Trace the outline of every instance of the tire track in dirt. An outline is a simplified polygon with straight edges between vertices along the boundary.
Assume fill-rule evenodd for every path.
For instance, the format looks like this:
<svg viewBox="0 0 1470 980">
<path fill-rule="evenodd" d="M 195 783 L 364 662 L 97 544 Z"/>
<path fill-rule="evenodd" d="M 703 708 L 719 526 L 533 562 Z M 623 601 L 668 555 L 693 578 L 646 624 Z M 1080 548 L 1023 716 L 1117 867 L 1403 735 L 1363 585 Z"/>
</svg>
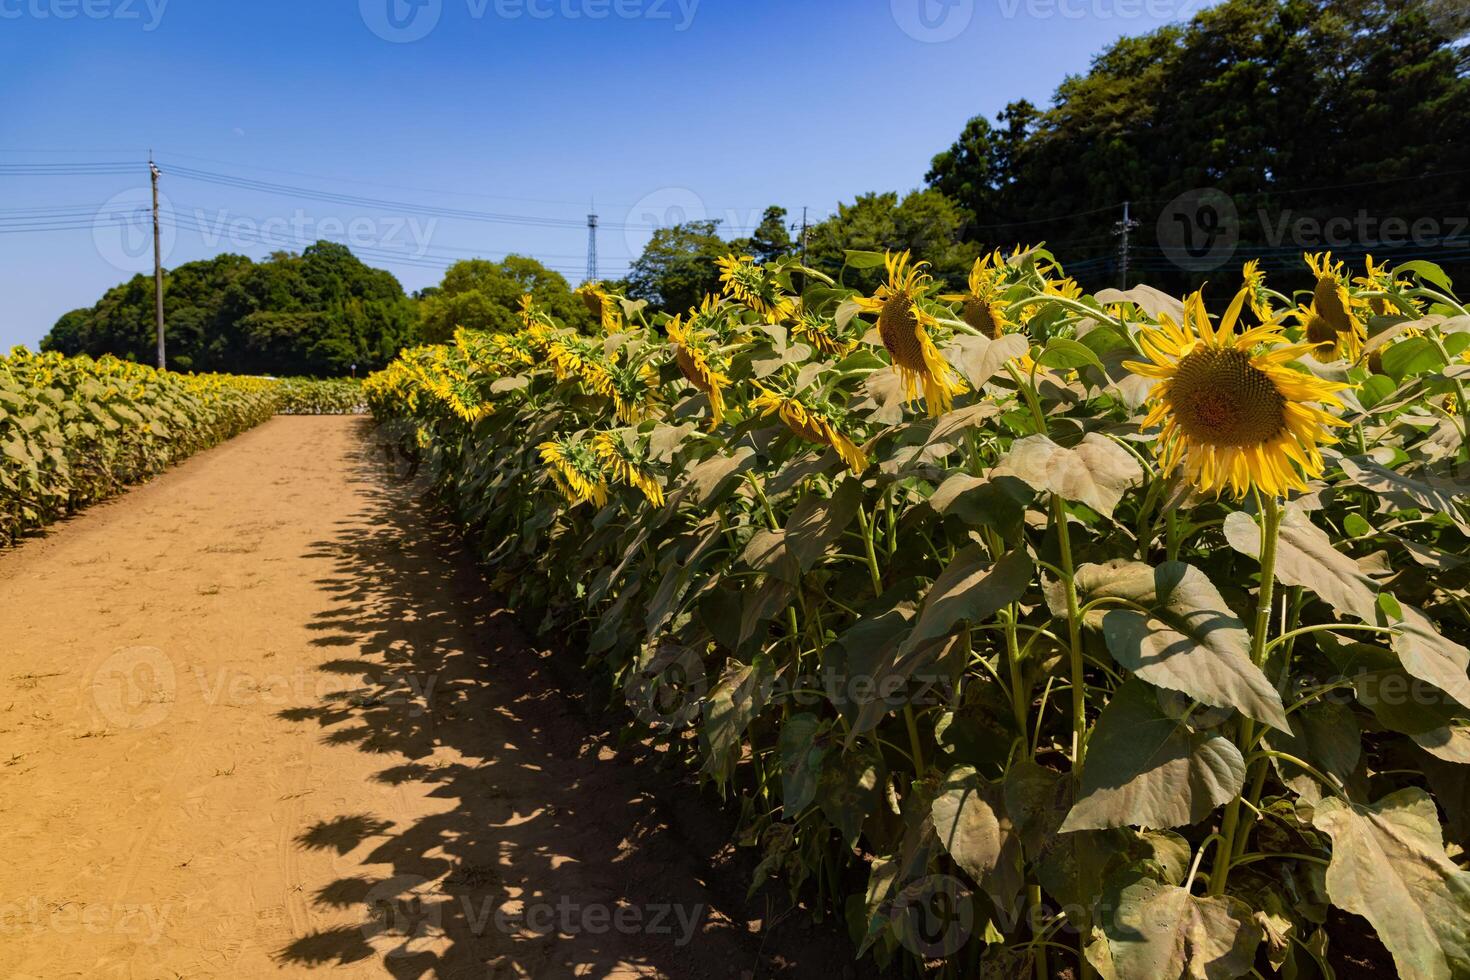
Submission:
<svg viewBox="0 0 1470 980">
<path fill-rule="evenodd" d="M 791 924 L 763 936 L 756 904 L 709 886 L 712 854 L 670 827 L 652 784 L 605 745 L 557 687 L 544 659 L 495 603 L 450 526 L 376 466 L 365 419 L 280 417 L 0 556 L 0 808 L 7 831 L 0 849 L 0 976 L 20 978 L 397 977 L 829 977 L 852 973 L 845 938 Z"/>
</svg>

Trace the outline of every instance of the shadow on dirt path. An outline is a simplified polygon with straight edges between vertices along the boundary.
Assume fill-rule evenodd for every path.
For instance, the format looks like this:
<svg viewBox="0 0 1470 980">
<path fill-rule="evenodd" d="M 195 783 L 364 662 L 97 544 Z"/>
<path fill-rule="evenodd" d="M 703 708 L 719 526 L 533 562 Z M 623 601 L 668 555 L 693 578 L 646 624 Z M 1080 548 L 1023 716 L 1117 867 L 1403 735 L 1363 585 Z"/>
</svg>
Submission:
<svg viewBox="0 0 1470 980">
<path fill-rule="evenodd" d="M 364 421 L 355 462 L 363 507 L 315 544 L 313 558 L 329 558 L 335 571 L 316 585 L 335 599 L 310 622 L 314 645 L 341 654 L 319 668 L 351 682 L 316 704 L 283 710 L 282 718 L 320 727 L 320 740 L 383 759 L 374 779 L 388 786 L 411 787 L 444 802 L 444 811 L 403 824 L 386 815 L 349 809 L 309 827 L 295 841 L 303 849 L 347 854 L 370 842 L 358 859 L 379 873 L 343 875 L 310 897 L 318 907 L 365 908 L 367 924 L 318 930 L 295 940 L 279 952 L 280 963 L 306 966 L 357 963 L 376 956 L 394 977 L 755 977 L 859 976 L 845 936 L 807 925 L 801 913 L 763 932 L 764 899 L 745 905 L 743 881 L 717 870 L 729 860 L 725 815 L 713 813 L 710 833 L 681 834 L 664 798 L 678 783 L 617 756 L 559 684 L 546 654 L 533 649 L 509 613 L 499 607 L 457 533 L 411 483 L 391 478 L 371 450 L 370 426 Z"/>
</svg>

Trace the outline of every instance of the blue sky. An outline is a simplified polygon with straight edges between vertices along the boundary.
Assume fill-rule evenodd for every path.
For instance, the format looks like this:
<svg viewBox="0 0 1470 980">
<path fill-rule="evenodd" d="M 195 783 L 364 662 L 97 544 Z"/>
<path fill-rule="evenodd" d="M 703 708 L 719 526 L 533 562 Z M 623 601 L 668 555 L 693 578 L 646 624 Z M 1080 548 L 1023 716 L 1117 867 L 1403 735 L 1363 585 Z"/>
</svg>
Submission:
<svg viewBox="0 0 1470 980">
<path fill-rule="evenodd" d="M 604 226 L 599 237 L 602 275 L 620 275 L 656 224 L 689 217 L 720 217 L 727 233 L 748 230 L 768 203 L 821 217 L 860 192 L 917 188 L 933 155 L 953 141 L 967 119 L 1023 97 L 1045 104 L 1058 83 L 1113 39 L 1193 15 L 1202 0 L 247 0 L 0 0 L 0 348 L 37 342 L 62 312 L 95 302 L 105 289 L 152 265 L 143 206 L 150 146 L 164 170 L 167 266 L 231 250 L 258 257 L 322 237 L 343 241 L 414 289 L 433 284 L 456 256 L 530 253 L 579 282 L 585 265 L 585 216 L 594 198 Z"/>
</svg>

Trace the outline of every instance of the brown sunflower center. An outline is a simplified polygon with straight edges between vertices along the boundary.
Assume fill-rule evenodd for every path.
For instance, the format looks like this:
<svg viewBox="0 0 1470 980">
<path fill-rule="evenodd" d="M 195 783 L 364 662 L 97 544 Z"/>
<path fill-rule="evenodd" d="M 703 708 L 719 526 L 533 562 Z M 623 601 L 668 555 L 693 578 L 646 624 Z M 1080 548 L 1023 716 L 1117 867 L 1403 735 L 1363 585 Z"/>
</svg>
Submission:
<svg viewBox="0 0 1470 980">
<path fill-rule="evenodd" d="M 1343 304 L 1339 293 L 1337 280 L 1330 276 L 1324 276 L 1318 279 L 1314 291 L 1315 306 L 1321 317 L 1337 333 L 1346 333 L 1351 331 L 1352 327 L 1350 316 Z"/>
<path fill-rule="evenodd" d="M 995 339 L 999 337 L 1001 332 L 999 323 L 993 315 L 989 304 L 978 298 L 973 296 L 965 301 L 962 315 L 963 321 L 990 339 Z"/>
<path fill-rule="evenodd" d="M 1179 424 L 1186 436 L 1206 445 L 1238 447 L 1260 444 L 1273 438 L 1285 428 L 1284 398 L 1269 376 L 1253 365 L 1247 353 L 1233 349 L 1204 348 L 1190 353 L 1179 362 L 1175 376 L 1169 383 L 1168 397 Z"/>
<path fill-rule="evenodd" d="M 676 363 L 684 377 L 700 390 L 707 394 L 711 391 L 711 387 L 707 379 L 702 373 L 694 359 L 683 347 L 676 347 L 675 354 Z"/>
<path fill-rule="evenodd" d="M 1325 318 L 1319 315 L 1309 317 L 1306 333 L 1306 340 L 1315 345 L 1336 345 L 1338 332 L 1332 324 Z"/>
<path fill-rule="evenodd" d="M 900 292 L 890 297 L 884 302 L 879 319 L 879 331 L 884 345 L 896 366 L 917 372 L 925 371 L 925 365 L 919 333 L 920 323 L 911 297 Z"/>
</svg>

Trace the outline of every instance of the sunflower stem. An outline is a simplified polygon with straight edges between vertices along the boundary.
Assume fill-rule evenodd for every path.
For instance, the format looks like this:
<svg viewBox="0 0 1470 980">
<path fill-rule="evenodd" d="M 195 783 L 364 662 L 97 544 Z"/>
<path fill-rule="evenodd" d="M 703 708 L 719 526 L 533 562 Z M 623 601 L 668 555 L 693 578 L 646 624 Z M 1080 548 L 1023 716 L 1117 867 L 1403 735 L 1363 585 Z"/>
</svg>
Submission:
<svg viewBox="0 0 1470 980">
<path fill-rule="evenodd" d="M 1267 639 L 1274 602 L 1275 566 L 1281 517 L 1280 504 L 1274 495 L 1265 495 L 1260 498 L 1262 516 L 1260 558 L 1260 582 L 1251 653 L 1252 662 L 1259 668 L 1264 666 L 1268 648 Z M 1226 808 L 1220 833 L 1222 838 L 1209 879 L 1209 895 L 1218 897 L 1225 894 L 1232 862 L 1237 852 L 1237 838 L 1244 798 L 1243 794 L 1237 796 Z M 1254 721 L 1243 716 L 1239 721 L 1238 746 L 1249 746 L 1254 738 Z M 1264 773 L 1258 776 L 1264 786 Z"/>
<path fill-rule="evenodd" d="M 860 530 L 864 541 L 865 555 L 873 586 L 875 597 L 881 596 L 883 591 L 881 571 L 877 560 L 873 532 L 873 523 L 869 520 L 865 507 L 859 504 L 857 511 Z"/>
<path fill-rule="evenodd" d="M 1072 689 L 1072 737 L 1074 774 L 1080 777 L 1085 758 L 1086 714 L 1086 690 L 1081 631 L 1081 618 L 1075 580 L 1075 570 L 1065 502 L 1053 494 L 1053 523 L 1056 528 L 1067 604 L 1068 632 L 1070 663 L 1070 681 Z"/>
</svg>

